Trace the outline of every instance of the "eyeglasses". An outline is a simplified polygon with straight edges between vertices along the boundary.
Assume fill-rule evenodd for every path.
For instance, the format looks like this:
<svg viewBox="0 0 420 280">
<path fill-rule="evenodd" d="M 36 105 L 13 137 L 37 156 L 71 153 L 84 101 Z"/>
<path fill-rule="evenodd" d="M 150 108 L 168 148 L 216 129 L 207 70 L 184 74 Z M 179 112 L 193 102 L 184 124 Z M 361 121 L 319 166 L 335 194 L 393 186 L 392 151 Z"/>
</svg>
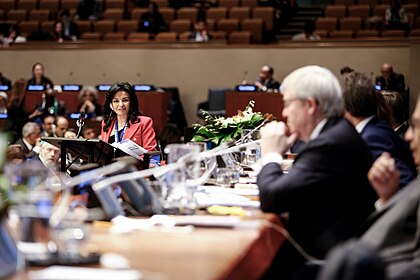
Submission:
<svg viewBox="0 0 420 280">
<path fill-rule="evenodd" d="M 295 101 L 303 101 L 303 99 L 299 98 L 290 98 L 292 99 L 284 100 L 284 108 L 288 107 L 288 105 L 289 107 L 291 103 Z"/>
</svg>

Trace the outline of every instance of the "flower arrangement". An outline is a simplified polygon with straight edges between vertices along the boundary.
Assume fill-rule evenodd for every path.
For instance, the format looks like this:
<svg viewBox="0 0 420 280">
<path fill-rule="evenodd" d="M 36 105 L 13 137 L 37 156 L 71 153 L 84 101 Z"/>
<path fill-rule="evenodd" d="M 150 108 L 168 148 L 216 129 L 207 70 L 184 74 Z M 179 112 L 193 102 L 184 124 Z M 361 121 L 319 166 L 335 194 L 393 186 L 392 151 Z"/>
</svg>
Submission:
<svg viewBox="0 0 420 280">
<path fill-rule="evenodd" d="M 242 129 L 253 129 L 262 124 L 264 120 L 273 118 L 272 114 L 263 114 L 260 112 L 253 112 L 253 108 L 256 103 L 252 99 L 243 111 L 238 110 L 238 114 L 234 116 L 226 118 L 224 117 L 214 117 L 202 109 L 203 114 L 205 117 L 206 125 L 194 124 L 193 127 L 197 129 L 192 141 L 197 142 L 209 141 L 217 145 L 219 145 L 231 139 L 237 139 L 241 134 Z"/>
</svg>

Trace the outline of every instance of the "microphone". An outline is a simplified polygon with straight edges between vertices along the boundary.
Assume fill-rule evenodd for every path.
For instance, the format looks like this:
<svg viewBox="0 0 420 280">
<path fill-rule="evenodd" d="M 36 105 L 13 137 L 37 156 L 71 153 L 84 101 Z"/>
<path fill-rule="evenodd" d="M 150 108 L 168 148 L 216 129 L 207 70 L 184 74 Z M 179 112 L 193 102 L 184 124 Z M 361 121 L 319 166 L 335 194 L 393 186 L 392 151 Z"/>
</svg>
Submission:
<svg viewBox="0 0 420 280">
<path fill-rule="evenodd" d="M 77 121 L 76 120 L 76 124 L 78 127 L 78 131 L 76 137 L 77 138 L 81 137 L 80 136 L 81 131 L 83 126 L 84 126 L 85 115 L 85 111 L 84 109 L 80 111 L 79 117 Z"/>
</svg>

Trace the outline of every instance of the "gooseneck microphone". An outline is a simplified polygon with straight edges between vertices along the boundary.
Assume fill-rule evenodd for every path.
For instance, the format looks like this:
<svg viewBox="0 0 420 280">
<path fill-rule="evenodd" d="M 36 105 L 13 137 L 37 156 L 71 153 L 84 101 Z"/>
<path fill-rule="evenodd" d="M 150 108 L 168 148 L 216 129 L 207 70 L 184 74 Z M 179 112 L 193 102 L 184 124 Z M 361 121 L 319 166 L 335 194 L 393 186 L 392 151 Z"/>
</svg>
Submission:
<svg viewBox="0 0 420 280">
<path fill-rule="evenodd" d="M 81 137 L 80 136 L 81 131 L 84 125 L 85 115 L 85 111 L 84 109 L 80 112 L 78 120 L 77 119 L 76 124 L 78 127 L 78 131 L 76 137 L 77 138 Z"/>
</svg>

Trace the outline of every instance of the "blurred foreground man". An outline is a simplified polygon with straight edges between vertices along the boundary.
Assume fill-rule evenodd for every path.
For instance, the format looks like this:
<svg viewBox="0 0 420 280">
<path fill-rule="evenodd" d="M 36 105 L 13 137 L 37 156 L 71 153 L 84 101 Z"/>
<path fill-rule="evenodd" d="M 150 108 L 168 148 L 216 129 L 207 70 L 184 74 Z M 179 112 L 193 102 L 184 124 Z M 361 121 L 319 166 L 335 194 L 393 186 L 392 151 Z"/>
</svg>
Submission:
<svg viewBox="0 0 420 280">
<path fill-rule="evenodd" d="M 285 222 L 285 226 L 292 238 L 310 255 L 316 258 L 323 258 L 328 250 L 336 244 L 352 236 L 367 217 L 373 212 L 376 196 L 367 179 L 367 174 L 373 162 L 369 150 L 353 126 L 343 118 L 343 100 L 340 85 L 336 77 L 327 69 L 317 66 L 305 66 L 294 71 L 286 77 L 281 86 L 284 102 L 283 116 L 287 119 L 288 126 L 292 134 L 288 138 L 285 123 L 270 123 L 261 129 L 261 140 L 262 162 L 264 166 L 258 176 L 258 184 L 260 191 L 261 209 L 266 212 L 289 213 L 288 218 Z M 304 266 L 306 261 L 287 240 L 281 247 L 272 265 L 265 275 L 265 279 L 292 279 L 298 277 L 304 277 L 308 266 Z M 296 158 L 293 166 L 287 174 L 283 173 L 280 165 L 286 152 L 297 138 L 305 142 L 305 146 Z"/>
<path fill-rule="evenodd" d="M 367 231 L 363 234 L 360 240 L 362 244 L 366 244 L 378 252 L 386 266 L 386 275 L 388 279 L 420 279 L 420 182 L 417 178 L 403 189 L 399 191 L 399 179 L 400 173 L 396 166 L 395 160 L 392 159 L 389 154 L 384 154 L 375 162 L 370 171 L 368 176 L 371 183 L 378 195 L 380 204 L 378 209 L 369 220 L 371 225 Z M 413 157 L 416 165 L 420 165 L 420 95 L 417 100 L 417 105 L 413 113 L 411 123 L 409 128 L 405 135 L 405 139 L 409 142 Z"/>
</svg>

